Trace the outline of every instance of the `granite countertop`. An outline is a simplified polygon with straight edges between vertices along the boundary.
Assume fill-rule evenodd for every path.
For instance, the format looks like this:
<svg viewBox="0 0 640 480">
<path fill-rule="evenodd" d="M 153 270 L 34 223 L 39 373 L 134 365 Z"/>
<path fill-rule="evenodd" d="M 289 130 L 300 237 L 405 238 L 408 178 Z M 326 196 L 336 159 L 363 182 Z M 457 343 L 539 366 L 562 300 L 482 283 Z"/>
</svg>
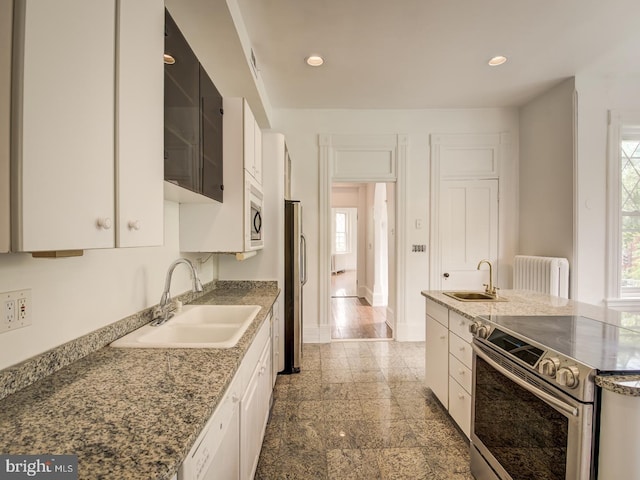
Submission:
<svg viewBox="0 0 640 480">
<path fill-rule="evenodd" d="M 500 290 L 498 296 L 508 300 L 504 302 L 470 302 L 460 301 L 446 295 L 441 291 L 422 291 L 422 295 L 468 318 L 472 319 L 480 315 L 580 315 L 607 322 L 614 323 L 619 320 L 619 313 L 597 306 L 545 294 L 522 290 Z"/>
<path fill-rule="evenodd" d="M 80 479 L 169 479 L 174 475 L 217 405 L 279 293 L 274 282 L 241 282 L 236 285 L 229 282 L 225 288 L 216 288 L 190 303 L 197 304 L 255 304 L 263 307 L 235 347 L 228 349 L 148 349 L 104 347 L 0 401 L 0 451 L 4 454 L 77 454 Z"/>
<path fill-rule="evenodd" d="M 621 395 L 627 396 L 640 397 L 640 375 L 617 375 L 607 376 L 601 375 L 596 377 L 595 382 L 599 387 Z"/>
<path fill-rule="evenodd" d="M 559 315 L 579 315 L 620 326 L 626 314 L 606 308 L 535 292 L 520 290 L 505 290 L 499 292 L 499 296 L 509 300 L 505 302 L 468 302 L 460 301 L 446 295 L 441 291 L 422 291 L 422 295 L 470 319 L 480 315 L 530 315 L 534 316 Z M 595 379 L 597 386 L 623 395 L 640 396 L 640 375 L 598 375 Z"/>
</svg>

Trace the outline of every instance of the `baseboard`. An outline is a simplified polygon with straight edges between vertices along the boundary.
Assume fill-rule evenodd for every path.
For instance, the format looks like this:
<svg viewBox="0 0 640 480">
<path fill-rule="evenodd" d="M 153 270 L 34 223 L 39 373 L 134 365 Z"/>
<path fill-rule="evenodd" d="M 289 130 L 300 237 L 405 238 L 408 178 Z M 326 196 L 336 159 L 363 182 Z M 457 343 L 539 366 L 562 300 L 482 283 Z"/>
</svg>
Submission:
<svg viewBox="0 0 640 480">
<path fill-rule="evenodd" d="M 396 328 L 395 337 L 396 341 L 425 341 L 425 324 L 421 322 L 422 323 L 413 323 L 409 324 L 405 323 L 397 323 Z"/>
<path fill-rule="evenodd" d="M 303 343 L 329 343 L 331 340 L 331 327 L 328 325 L 324 325 L 320 326 L 314 325 L 316 326 L 305 326 L 303 329 Z"/>
<path fill-rule="evenodd" d="M 393 331 L 391 332 L 395 331 L 395 314 L 393 310 L 388 306 L 387 305 L 386 312 L 386 323 L 388 327 Z"/>
</svg>

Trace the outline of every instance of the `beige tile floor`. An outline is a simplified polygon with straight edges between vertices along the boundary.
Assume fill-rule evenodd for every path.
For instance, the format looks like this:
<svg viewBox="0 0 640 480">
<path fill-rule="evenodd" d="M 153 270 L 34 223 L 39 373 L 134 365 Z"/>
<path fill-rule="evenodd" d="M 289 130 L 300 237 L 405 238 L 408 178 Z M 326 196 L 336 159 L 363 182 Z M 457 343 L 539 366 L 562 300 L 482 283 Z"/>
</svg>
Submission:
<svg viewBox="0 0 640 480">
<path fill-rule="evenodd" d="M 362 341 L 349 341 L 318 345 L 304 344 L 302 370 L 299 374 L 278 377 L 274 393 L 274 402 L 255 478 L 260 479 L 389 479 L 470 480 L 468 443 L 421 380 L 424 376 L 424 342 Z"/>
</svg>

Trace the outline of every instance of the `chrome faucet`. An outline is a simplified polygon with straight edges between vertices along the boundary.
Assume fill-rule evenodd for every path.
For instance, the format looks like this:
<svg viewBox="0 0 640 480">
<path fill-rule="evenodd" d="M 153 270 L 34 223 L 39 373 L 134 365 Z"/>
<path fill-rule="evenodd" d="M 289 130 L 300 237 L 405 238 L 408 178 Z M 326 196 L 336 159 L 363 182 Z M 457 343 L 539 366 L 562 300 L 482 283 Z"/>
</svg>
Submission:
<svg viewBox="0 0 640 480">
<path fill-rule="evenodd" d="M 161 325 L 174 316 L 174 312 L 171 308 L 172 301 L 170 293 L 170 286 L 173 272 L 177 265 L 184 264 L 188 266 L 191 272 L 192 283 L 192 292 L 203 292 L 203 287 L 194 266 L 191 261 L 185 258 L 179 258 L 170 265 L 166 275 L 164 288 L 159 305 L 154 311 L 153 319 L 150 325 L 155 326 Z"/>
<path fill-rule="evenodd" d="M 483 259 L 478 263 L 477 270 L 480 270 L 481 265 L 484 263 L 488 264 L 489 268 L 489 284 L 483 284 L 485 287 L 485 293 L 494 297 L 497 297 L 497 291 L 496 293 L 497 288 L 493 284 L 493 268 L 491 263 L 489 260 Z"/>
</svg>

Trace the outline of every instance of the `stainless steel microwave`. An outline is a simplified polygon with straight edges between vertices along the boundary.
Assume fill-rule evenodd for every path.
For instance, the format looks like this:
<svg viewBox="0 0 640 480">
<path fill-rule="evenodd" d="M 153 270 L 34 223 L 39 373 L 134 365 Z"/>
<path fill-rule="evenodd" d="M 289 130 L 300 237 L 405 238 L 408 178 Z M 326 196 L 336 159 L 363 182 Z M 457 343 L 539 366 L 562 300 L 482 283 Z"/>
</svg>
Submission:
<svg viewBox="0 0 640 480">
<path fill-rule="evenodd" d="M 262 249 L 264 246 L 263 211 L 263 195 L 261 187 L 251 175 L 245 175 L 245 251 Z"/>
</svg>

